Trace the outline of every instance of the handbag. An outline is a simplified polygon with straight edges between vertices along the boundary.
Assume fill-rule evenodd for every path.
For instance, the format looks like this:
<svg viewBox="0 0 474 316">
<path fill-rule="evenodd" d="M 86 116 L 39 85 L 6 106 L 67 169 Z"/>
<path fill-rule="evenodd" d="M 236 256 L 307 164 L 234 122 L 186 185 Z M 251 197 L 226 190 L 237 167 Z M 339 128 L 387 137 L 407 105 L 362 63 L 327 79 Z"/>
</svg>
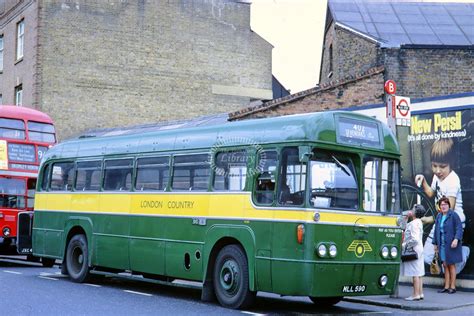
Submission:
<svg viewBox="0 0 474 316">
<path fill-rule="evenodd" d="M 436 252 L 431 263 L 430 264 L 430 274 L 433 275 L 438 275 L 441 273 L 441 269 L 439 265 L 438 254 L 437 252 Z"/>
<path fill-rule="evenodd" d="M 418 258 L 418 254 L 414 251 L 412 247 L 406 247 L 401 255 L 401 261 L 403 262 L 417 260 Z"/>
</svg>

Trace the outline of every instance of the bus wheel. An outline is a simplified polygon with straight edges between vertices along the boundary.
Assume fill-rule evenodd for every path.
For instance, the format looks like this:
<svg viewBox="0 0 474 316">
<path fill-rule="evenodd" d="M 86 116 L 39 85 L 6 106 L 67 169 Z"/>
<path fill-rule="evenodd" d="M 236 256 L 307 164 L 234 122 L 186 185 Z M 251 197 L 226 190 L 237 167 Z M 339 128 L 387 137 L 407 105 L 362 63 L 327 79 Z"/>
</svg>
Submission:
<svg viewBox="0 0 474 316">
<path fill-rule="evenodd" d="M 51 258 L 47 258 L 43 257 L 42 259 L 41 257 L 41 262 L 43 267 L 45 267 L 49 268 L 53 267 L 55 263 L 55 259 Z"/>
<path fill-rule="evenodd" d="M 332 306 L 338 303 L 342 300 L 342 297 L 314 297 L 310 296 L 311 301 L 315 304 L 322 307 L 327 307 Z"/>
<path fill-rule="evenodd" d="M 86 237 L 83 234 L 73 236 L 69 242 L 67 249 L 66 256 L 66 265 L 67 269 L 70 279 L 74 282 L 81 283 L 86 281 L 90 277 L 88 262 L 88 249 Z"/>
<path fill-rule="evenodd" d="M 221 250 L 218 255 L 215 264 L 213 275 L 213 279 L 216 297 L 222 306 L 235 309 L 244 308 L 250 305 L 255 298 L 255 292 L 250 291 L 249 286 L 249 281 L 248 264 L 246 256 L 241 247 L 236 245 L 228 245 Z"/>
</svg>

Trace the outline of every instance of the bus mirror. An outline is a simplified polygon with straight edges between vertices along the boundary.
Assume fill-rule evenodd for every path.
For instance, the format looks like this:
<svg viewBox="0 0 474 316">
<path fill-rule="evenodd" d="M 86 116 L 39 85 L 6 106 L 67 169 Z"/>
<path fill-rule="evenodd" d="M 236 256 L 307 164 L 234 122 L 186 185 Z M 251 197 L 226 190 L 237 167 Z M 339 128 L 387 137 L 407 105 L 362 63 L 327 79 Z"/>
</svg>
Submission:
<svg viewBox="0 0 474 316">
<path fill-rule="evenodd" d="M 313 154 L 310 146 L 298 146 L 299 156 L 300 163 L 301 162 L 308 162 L 312 156 Z"/>
</svg>

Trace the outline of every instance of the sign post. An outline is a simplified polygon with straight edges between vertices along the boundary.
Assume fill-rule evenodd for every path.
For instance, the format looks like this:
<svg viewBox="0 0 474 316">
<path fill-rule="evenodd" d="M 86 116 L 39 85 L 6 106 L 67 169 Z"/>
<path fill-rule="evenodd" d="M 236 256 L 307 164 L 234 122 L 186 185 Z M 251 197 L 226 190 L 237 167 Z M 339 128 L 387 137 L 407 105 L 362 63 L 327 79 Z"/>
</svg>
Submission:
<svg viewBox="0 0 474 316">
<path fill-rule="evenodd" d="M 394 81 L 392 80 L 387 80 L 384 85 L 386 109 L 387 123 L 389 127 L 396 136 L 396 116 L 395 101 L 396 85 Z"/>
</svg>

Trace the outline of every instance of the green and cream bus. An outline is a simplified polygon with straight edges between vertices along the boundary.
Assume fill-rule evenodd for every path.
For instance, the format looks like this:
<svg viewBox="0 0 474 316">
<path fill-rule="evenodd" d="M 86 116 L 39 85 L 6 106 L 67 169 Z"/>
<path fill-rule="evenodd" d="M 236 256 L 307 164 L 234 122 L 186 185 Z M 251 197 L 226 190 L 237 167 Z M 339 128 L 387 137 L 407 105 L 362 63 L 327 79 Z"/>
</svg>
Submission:
<svg viewBox="0 0 474 316">
<path fill-rule="evenodd" d="M 333 305 L 345 296 L 388 295 L 394 291 L 399 272 L 401 239 L 399 147 L 392 132 L 378 120 L 358 114 L 335 111 L 227 123 L 212 126 L 162 130 L 116 136 L 89 137 L 60 143 L 48 151 L 41 165 L 35 203 L 35 216 L 33 228 L 33 251 L 36 256 L 63 260 L 63 271 L 75 282 L 85 282 L 91 274 L 127 272 L 160 282 L 187 280 L 202 282 L 202 300 L 209 301 L 215 298 L 226 308 L 243 308 L 250 305 L 258 291 L 310 297 L 316 304 Z"/>
</svg>

